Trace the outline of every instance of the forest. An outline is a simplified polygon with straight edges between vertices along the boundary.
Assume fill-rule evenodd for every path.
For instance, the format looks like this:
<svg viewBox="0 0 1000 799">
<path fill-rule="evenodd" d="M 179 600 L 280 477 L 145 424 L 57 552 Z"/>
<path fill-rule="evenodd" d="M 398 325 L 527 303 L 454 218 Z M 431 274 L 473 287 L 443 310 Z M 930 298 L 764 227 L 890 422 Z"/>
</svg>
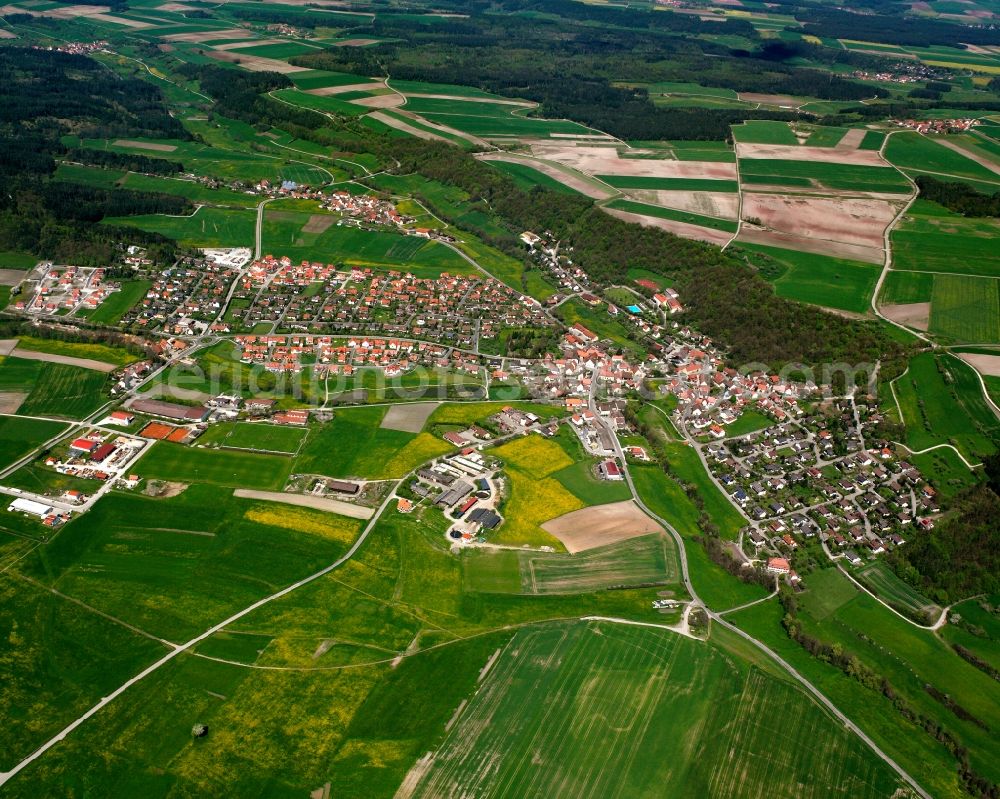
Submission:
<svg viewBox="0 0 1000 799">
<path fill-rule="evenodd" d="M 928 176 L 917 176 L 916 181 L 921 198 L 938 203 L 949 210 L 967 217 L 1000 217 L 1000 192 L 985 194 L 977 191 L 966 183 L 942 181 Z"/>
</svg>

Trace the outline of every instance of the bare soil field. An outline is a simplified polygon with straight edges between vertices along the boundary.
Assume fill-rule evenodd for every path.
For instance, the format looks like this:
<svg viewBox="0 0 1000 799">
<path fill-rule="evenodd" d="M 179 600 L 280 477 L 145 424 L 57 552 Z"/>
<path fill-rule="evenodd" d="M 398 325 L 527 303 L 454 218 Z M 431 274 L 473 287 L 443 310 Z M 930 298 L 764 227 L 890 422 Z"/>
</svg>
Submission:
<svg viewBox="0 0 1000 799">
<path fill-rule="evenodd" d="M 703 241 L 720 246 L 725 245 L 732 238 L 732 234 L 722 231 L 678 221 L 634 213 L 605 207 L 602 210 L 622 220 L 665 230 L 681 237 Z"/>
<path fill-rule="evenodd" d="M 1000 377 L 1000 355 L 975 354 L 971 353 L 956 353 L 960 358 L 971 366 L 982 375 L 996 377 Z"/>
<path fill-rule="evenodd" d="M 6 269 L 0 268 L 0 286 L 17 286 L 25 276 L 25 270 L 11 269 Z"/>
<path fill-rule="evenodd" d="M 641 202 L 713 217 L 735 220 L 738 216 L 739 196 L 734 192 L 713 192 L 665 190 L 631 190 L 625 190 L 626 194 Z"/>
<path fill-rule="evenodd" d="M 880 249 L 883 244 L 883 232 L 897 212 L 897 207 L 885 201 L 872 199 L 789 196 L 778 194 L 751 193 L 744 196 L 743 215 L 745 219 L 756 217 L 761 220 L 763 227 L 786 234 L 822 239 Z"/>
<path fill-rule="evenodd" d="M 382 82 L 367 82 L 363 83 L 335 86 L 331 86 L 305 90 L 305 93 L 312 94 L 318 96 L 328 96 L 351 92 L 368 92 L 386 88 Z"/>
<path fill-rule="evenodd" d="M 120 139 L 113 141 L 114 146 L 124 147 L 134 149 L 142 149 L 161 152 L 172 152 L 176 150 L 176 146 L 163 144 Z"/>
<path fill-rule="evenodd" d="M 311 216 L 302 229 L 302 233 L 322 233 L 335 223 L 336 218 L 329 214 L 316 214 Z"/>
<path fill-rule="evenodd" d="M 159 11 L 176 12 L 183 12 L 196 10 L 194 6 L 187 5 L 183 3 L 175 2 L 170 2 L 160 5 L 155 9 Z"/>
<path fill-rule="evenodd" d="M 818 147 L 751 143 L 736 143 L 736 149 L 738 158 L 751 158 L 808 161 L 868 166 L 888 166 L 876 150 L 865 150 L 836 147 Z"/>
<path fill-rule="evenodd" d="M 379 111 L 375 111 L 368 115 L 370 117 L 388 126 L 425 140 L 434 140 L 452 144 L 447 138 L 411 125 L 394 117 L 384 114 Z"/>
<path fill-rule="evenodd" d="M 568 513 L 542 524 L 543 529 L 560 540 L 571 554 L 656 532 L 663 532 L 662 528 L 639 509 L 633 502 L 629 500 L 586 508 Z"/>
<path fill-rule="evenodd" d="M 29 395 L 25 392 L 0 392 L 0 414 L 14 414 L 27 397 Z"/>
<path fill-rule="evenodd" d="M 19 343 L 19 339 L 13 338 L 15 339 L 6 339 L 0 340 L 0 356 L 6 357 L 12 353 Z"/>
<path fill-rule="evenodd" d="M 338 500 L 308 495 L 240 489 L 234 489 L 234 497 L 245 498 L 275 502 L 314 509 L 329 512 L 356 519 L 365 520 L 370 519 L 374 513 L 373 509 L 356 505 Z"/>
<path fill-rule="evenodd" d="M 160 37 L 168 41 L 194 43 L 203 43 L 207 41 L 230 39 L 253 39 L 253 34 L 245 28 L 233 28 L 229 29 L 169 34 L 162 37 Z"/>
<path fill-rule="evenodd" d="M 774 105 L 782 107 L 796 108 L 805 103 L 804 99 L 791 96 L 756 93 L 739 93 L 738 96 L 740 100 L 747 102 L 758 103 L 764 105 Z"/>
<path fill-rule="evenodd" d="M 1000 165 L 986 158 L 963 147 L 959 144 L 942 138 L 937 138 L 936 141 L 943 146 L 973 161 L 996 174 L 1000 174 Z"/>
<path fill-rule="evenodd" d="M 858 147 L 866 135 L 867 131 L 861 128 L 854 128 L 847 131 L 836 146 L 837 148 L 854 150 Z"/>
<path fill-rule="evenodd" d="M 616 192 L 610 188 L 606 188 L 595 180 L 589 180 L 585 176 L 571 172 L 566 169 L 539 159 L 504 152 L 483 154 L 478 156 L 481 160 L 490 161 L 501 161 L 526 165 L 589 197 L 600 200 L 607 199 L 615 196 Z"/>
<path fill-rule="evenodd" d="M 378 43 L 378 40 L 361 38 L 354 38 L 337 42 L 333 45 L 339 47 L 360 47 Z"/>
<path fill-rule="evenodd" d="M 895 322 L 924 332 L 928 329 L 931 307 L 931 303 L 925 303 L 892 304 L 881 306 L 880 310 L 886 317 Z M 982 356 L 989 358 L 996 356 Z M 996 358 L 999 364 L 1000 358 Z"/>
<path fill-rule="evenodd" d="M 18 347 L 11 353 L 15 357 L 30 360 L 34 360 L 71 365 L 106 373 L 113 371 L 117 368 L 115 365 L 91 359 L 25 350 Z"/>
<path fill-rule="evenodd" d="M 212 49 L 219 51 L 227 51 L 231 50 L 277 44 L 284 44 L 287 40 L 275 39 L 251 39 L 249 40 L 225 43 L 212 46 Z"/>
<path fill-rule="evenodd" d="M 621 158 L 616 149 L 589 145 L 573 146 L 568 144 L 539 142 L 532 145 L 532 151 L 534 155 L 561 163 L 589 174 L 600 174 L 645 177 L 713 179 L 737 180 L 736 164 L 731 163 L 669 160 L 663 159 Z"/>
<path fill-rule="evenodd" d="M 382 420 L 380 427 L 384 429 L 389 429 L 413 433 L 419 433 L 430 416 L 439 405 L 435 402 L 414 403 L 395 404 L 391 406 Z"/>
<path fill-rule="evenodd" d="M 350 101 L 352 104 L 372 108 L 394 108 L 404 105 L 406 100 L 404 96 L 397 94 L 395 92 L 363 98 L 360 98 Z"/>
<path fill-rule="evenodd" d="M 266 72 L 276 72 L 282 74 L 307 71 L 307 68 L 295 66 L 281 60 L 250 55 L 234 52 L 213 50 L 206 51 L 205 55 L 216 60 L 235 64 L 250 71 Z"/>
<path fill-rule="evenodd" d="M 881 247 L 876 248 L 802 236 L 798 236 L 742 225 L 736 241 L 801 251 L 876 264 L 882 264 L 884 260 L 884 253 Z"/>
<path fill-rule="evenodd" d="M 109 14 L 98 13 L 85 15 L 89 19 L 121 25 L 136 30 L 154 27 L 153 23 L 126 18 Z"/>
<path fill-rule="evenodd" d="M 17 35 L 12 31 L 3 27 L 0 31 L 0 38 L 5 39 L 10 39 L 17 38 Z"/>
</svg>

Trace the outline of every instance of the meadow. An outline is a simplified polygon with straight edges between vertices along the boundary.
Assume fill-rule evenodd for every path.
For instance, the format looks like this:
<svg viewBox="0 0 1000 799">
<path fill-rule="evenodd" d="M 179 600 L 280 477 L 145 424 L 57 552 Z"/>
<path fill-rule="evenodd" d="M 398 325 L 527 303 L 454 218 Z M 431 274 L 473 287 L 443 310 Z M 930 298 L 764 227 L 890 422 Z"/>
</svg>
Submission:
<svg viewBox="0 0 1000 799">
<path fill-rule="evenodd" d="M 857 571 L 857 577 L 878 596 L 890 604 L 904 609 L 914 616 L 924 615 L 928 623 L 936 621 L 940 608 L 918 590 L 903 581 L 882 561 L 876 561 Z"/>
<path fill-rule="evenodd" d="M 0 468 L 10 465 L 45 442 L 57 436 L 66 429 L 66 425 L 60 422 L 40 419 L 30 419 L 13 416 L 0 416 Z"/>
<path fill-rule="evenodd" d="M 893 383 L 894 392 L 902 411 L 907 430 L 906 443 L 914 451 L 945 443 L 952 443 L 973 463 L 996 451 L 993 441 L 1000 429 L 1000 423 L 985 404 L 980 387 L 970 367 L 951 355 L 937 356 L 932 353 L 923 353 L 911 359 L 908 371 Z"/>
<path fill-rule="evenodd" d="M 916 173 L 927 172 L 940 173 L 960 179 L 964 178 L 994 183 L 998 181 L 998 175 L 985 167 L 957 152 L 942 145 L 932 137 L 922 136 L 914 132 L 906 131 L 892 134 L 884 150 L 885 158 L 894 165 L 907 171 Z"/>
<path fill-rule="evenodd" d="M 899 172 L 891 167 L 884 167 L 830 163 L 818 161 L 800 161 L 780 159 L 761 159 L 741 158 L 739 162 L 741 179 L 746 183 L 799 186 L 818 185 L 835 190 L 896 193 L 907 194 L 911 192 L 911 186 Z"/>
<path fill-rule="evenodd" d="M 81 419 L 92 413 L 107 401 L 104 391 L 107 375 L 97 371 L 64 364 L 37 361 L 38 369 L 21 370 L 18 366 L 18 372 L 27 371 L 31 376 L 28 385 L 30 392 L 17 411 L 24 415 L 47 416 L 75 419 Z M 5 384 L 3 373 L 11 362 L 21 359 L 7 357 L 0 368 L 0 384 Z"/>
<path fill-rule="evenodd" d="M 144 478 L 187 483 L 195 482 L 237 488 L 248 488 L 268 490 L 281 490 L 289 475 L 291 462 L 283 456 L 226 450 L 217 450 L 186 446 L 164 441 L 157 441 L 135 466 Z"/>
<path fill-rule="evenodd" d="M 950 212 L 935 203 L 918 200 L 908 211 L 892 234 L 894 266 L 901 270 L 926 271 L 1000 277 L 1000 256 L 994 244 L 1000 228 L 995 220 L 966 218 Z"/>
<path fill-rule="evenodd" d="M 142 280 L 130 280 L 122 282 L 121 289 L 106 299 L 91 313 L 87 315 L 88 321 L 98 324 L 116 325 L 121 319 L 123 315 L 143 299 L 152 285 L 152 281 Z"/>
<path fill-rule="evenodd" d="M 796 688 L 730 660 L 714 647 L 659 630 L 580 622 L 519 631 L 502 652 L 417 783 L 416 797 L 449 795 L 459 790 L 499 796 L 587 794 L 609 797 L 690 795 L 728 797 L 767 795 L 826 796 L 833 785 L 851 796 L 872 797 L 890 794 L 897 780 L 862 743 L 828 717 Z M 796 746 L 799 736 L 824 741 L 821 747 Z M 781 705 L 781 718 L 764 709 Z M 733 770 L 729 758 L 737 758 L 744 768 Z"/>
<path fill-rule="evenodd" d="M 893 270 L 889 272 L 883 284 L 879 300 L 881 304 L 901 304 L 930 302 L 933 290 L 935 275 L 924 272 L 913 272 Z"/>
<path fill-rule="evenodd" d="M 764 254 L 779 266 L 779 270 L 767 269 L 762 272 L 774 285 L 776 294 L 803 302 L 858 313 L 868 312 L 870 299 L 881 270 L 877 265 L 786 249 L 746 243 L 740 243 L 740 248 Z"/>
<path fill-rule="evenodd" d="M 962 343 L 1000 343 L 1000 280 L 962 275 L 934 275 L 929 331 Z"/>
<path fill-rule="evenodd" d="M 714 610 L 723 610 L 764 597 L 767 593 L 761 586 L 743 583 L 710 560 L 699 540 L 704 534 L 699 525 L 700 512 L 679 484 L 655 465 L 634 465 L 629 468 L 638 493 L 646 505 L 655 513 L 669 522 L 685 540 L 690 576 L 696 592 L 705 604 Z"/>
<path fill-rule="evenodd" d="M 299 450 L 308 433 L 306 428 L 281 426 L 267 423 L 223 422 L 211 426 L 199 439 L 198 444 L 213 444 L 226 448 L 252 450 L 264 452 L 294 454 Z"/>
<path fill-rule="evenodd" d="M 113 225 L 138 227 L 143 230 L 177 239 L 180 244 L 203 247 L 252 247 L 255 239 L 256 214 L 253 210 L 201 207 L 189 216 L 143 215 L 124 217 L 108 217 L 102 222 Z"/>
<path fill-rule="evenodd" d="M 476 270 L 459 255 L 438 242 L 393 232 L 378 231 L 338 226 L 335 222 L 321 232 L 304 231 L 314 213 L 306 211 L 274 210 L 269 208 L 265 210 L 262 234 L 263 252 L 290 256 L 294 262 L 305 260 L 352 265 L 380 267 L 429 267 L 434 273 L 469 274 Z"/>
<path fill-rule="evenodd" d="M 732 134 L 735 141 L 742 143 L 777 144 L 784 145 L 799 145 L 798 140 L 787 122 L 764 120 L 748 120 L 739 125 L 733 125 Z"/>
<path fill-rule="evenodd" d="M 416 434 L 379 427 L 388 409 L 384 406 L 341 408 L 336 413 L 332 422 L 326 424 L 310 438 L 294 460 L 294 469 L 296 473 L 319 474 L 331 477 L 351 477 L 377 479 L 399 478 L 428 460 L 451 451 L 453 447 L 442 439 L 427 432 Z"/>
<path fill-rule="evenodd" d="M 564 183 L 526 164 L 506 161 L 487 161 L 491 166 L 510 176 L 519 187 L 526 190 L 539 186 L 563 193 L 577 195 L 577 191 Z"/>
<path fill-rule="evenodd" d="M 289 514 L 316 516 L 315 523 L 290 525 L 280 513 L 273 518 L 261 511 L 261 503 L 233 498 L 231 490 L 197 484 L 168 499 L 112 493 L 102 499 L 92 510 L 70 522 L 54 539 L 23 562 L 20 570 L 45 584 L 154 635 L 182 642 L 241 608 L 336 560 L 360 529 L 360 522 L 300 508 L 288 509 Z M 328 528 L 348 529 L 349 535 L 333 535 Z M 273 504 L 263 508 L 273 514 Z"/>
<path fill-rule="evenodd" d="M 681 191 L 738 192 L 738 182 L 729 180 L 698 179 L 690 178 L 666 178 L 620 175 L 596 175 L 596 177 L 613 187 L 623 189 Z"/>
<path fill-rule="evenodd" d="M 462 559 L 464 586 L 466 590 L 486 593 L 541 594 L 579 594 L 625 586 L 636 586 L 676 584 L 679 580 L 679 567 L 676 548 L 671 538 L 661 534 L 652 534 L 574 554 L 547 553 L 506 550 L 465 550 Z"/>
</svg>

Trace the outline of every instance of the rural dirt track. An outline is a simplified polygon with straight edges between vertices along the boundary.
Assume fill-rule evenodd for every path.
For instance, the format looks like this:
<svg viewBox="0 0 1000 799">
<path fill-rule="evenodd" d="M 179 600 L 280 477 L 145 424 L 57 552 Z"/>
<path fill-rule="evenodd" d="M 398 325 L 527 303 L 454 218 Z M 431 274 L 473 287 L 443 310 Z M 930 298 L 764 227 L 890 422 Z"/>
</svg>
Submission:
<svg viewBox="0 0 1000 799">
<path fill-rule="evenodd" d="M 374 513 L 374 509 L 330 498 L 298 494 L 241 489 L 235 489 L 233 493 L 235 497 L 261 500 L 280 503 L 330 512 L 351 518 L 363 520 L 370 519 Z"/>
<path fill-rule="evenodd" d="M 502 152 L 484 154 L 477 157 L 485 161 L 498 161 L 526 165 L 583 194 L 594 199 L 603 200 L 616 196 L 616 192 L 610 188 L 604 188 L 595 181 L 591 181 L 539 159 Z"/>
<path fill-rule="evenodd" d="M 115 365 L 96 360 L 48 353 L 44 353 L 27 350 L 18 347 L 13 351 L 12 356 L 24 359 L 50 362 L 76 366 L 101 372 L 108 373 L 117 368 Z"/>
<path fill-rule="evenodd" d="M 732 237 L 731 233 L 658 217 L 637 214 L 625 211 L 604 207 L 604 211 L 624 221 L 633 222 L 649 227 L 655 227 L 686 238 L 704 241 L 721 246 L 727 244 Z"/>
</svg>

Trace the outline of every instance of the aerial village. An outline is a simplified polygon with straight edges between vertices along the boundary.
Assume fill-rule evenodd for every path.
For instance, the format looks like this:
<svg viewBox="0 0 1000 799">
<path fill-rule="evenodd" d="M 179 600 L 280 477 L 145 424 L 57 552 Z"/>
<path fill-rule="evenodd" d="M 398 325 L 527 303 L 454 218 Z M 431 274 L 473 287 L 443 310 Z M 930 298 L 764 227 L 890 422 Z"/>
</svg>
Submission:
<svg viewBox="0 0 1000 799">
<path fill-rule="evenodd" d="M 503 525 L 504 480 L 502 463 L 488 452 L 499 437 L 557 434 L 560 423 L 572 431 L 591 460 L 595 480 L 624 481 L 628 463 L 655 460 L 656 453 L 620 440 L 634 433 L 629 406 L 641 394 L 666 402 L 674 429 L 697 453 L 713 481 L 747 522 L 736 548 L 746 565 L 764 565 L 775 577 L 800 582 L 790 565 L 792 553 L 811 538 L 830 556 L 856 564 L 904 544 L 908 533 L 933 526 L 936 494 L 915 468 L 874 436 L 882 417 L 867 396 L 824 397 L 818 386 L 760 372 L 742 373 L 725 365 L 725 356 L 709 339 L 683 324 L 683 296 L 648 280 L 637 279 L 626 303 L 612 302 L 547 234 L 524 233 L 521 237 L 530 256 L 559 289 L 544 305 L 491 277 L 443 274 L 427 279 L 402 271 L 340 266 L 267 255 L 255 261 L 249 249 L 208 250 L 156 272 L 145 296 L 122 317 L 122 325 L 154 335 L 153 358 L 123 367 L 112 376 L 110 394 L 125 401 L 98 424 L 47 454 L 46 468 L 94 482 L 95 489 L 53 496 L 0 487 L 15 498 L 10 506 L 53 526 L 86 509 L 109 487 L 134 488 L 143 479 L 129 468 L 146 447 L 159 440 L 197 447 L 212 424 L 235 421 L 302 428 L 331 417 L 325 408 L 290 407 L 277 396 L 252 396 L 233 389 L 193 403 L 140 391 L 150 378 L 172 364 L 198 366 L 198 349 L 207 341 L 229 341 L 238 363 L 267 373 L 349 381 L 371 371 L 390 381 L 420 369 L 437 369 L 491 383 L 520 386 L 526 396 L 562 409 L 560 418 L 547 422 L 510 404 L 481 425 L 440 434 L 456 450 L 420 468 L 397 501 L 402 513 L 425 501 L 442 509 L 453 523 L 446 534 L 455 545 L 489 546 L 490 532 Z M 102 270 L 39 264 L 15 308 L 27 314 L 71 312 L 97 307 L 115 289 Z M 511 327 L 562 332 L 551 350 L 534 359 L 492 354 L 489 344 Z M 554 312 L 567 299 L 604 311 L 622 325 L 636 348 L 603 338 L 582 323 L 562 324 Z M 327 199 L 330 206 L 361 224 L 402 225 L 405 220 L 390 203 L 338 192 Z M 366 483 L 294 475 L 287 488 L 352 503 L 370 500 Z M 763 419 L 757 429 L 733 436 L 727 430 L 748 412 Z M 149 272 L 141 251 L 130 252 L 136 270 Z M 119 424 L 130 428 L 128 434 L 110 432 Z"/>
</svg>

